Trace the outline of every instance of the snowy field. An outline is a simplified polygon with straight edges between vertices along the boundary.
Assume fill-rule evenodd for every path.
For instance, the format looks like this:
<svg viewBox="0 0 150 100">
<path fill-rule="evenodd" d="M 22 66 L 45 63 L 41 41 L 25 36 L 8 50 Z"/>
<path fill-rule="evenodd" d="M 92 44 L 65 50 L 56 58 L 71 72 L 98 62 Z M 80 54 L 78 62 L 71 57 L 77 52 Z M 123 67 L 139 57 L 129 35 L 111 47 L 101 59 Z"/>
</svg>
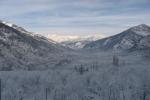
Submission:
<svg viewBox="0 0 150 100">
<path fill-rule="evenodd" d="M 1 90 L 2 100 L 149 100 L 150 98 L 150 63 L 145 59 L 138 53 L 130 54 L 127 55 L 123 54 L 117 54 L 119 61 L 119 65 L 117 66 L 113 65 L 113 53 L 103 52 L 98 52 L 93 53 L 89 52 L 84 52 L 75 52 L 67 56 L 62 59 L 53 67 L 46 70 L 40 71 L 0 71 L 1 86 Z"/>
</svg>

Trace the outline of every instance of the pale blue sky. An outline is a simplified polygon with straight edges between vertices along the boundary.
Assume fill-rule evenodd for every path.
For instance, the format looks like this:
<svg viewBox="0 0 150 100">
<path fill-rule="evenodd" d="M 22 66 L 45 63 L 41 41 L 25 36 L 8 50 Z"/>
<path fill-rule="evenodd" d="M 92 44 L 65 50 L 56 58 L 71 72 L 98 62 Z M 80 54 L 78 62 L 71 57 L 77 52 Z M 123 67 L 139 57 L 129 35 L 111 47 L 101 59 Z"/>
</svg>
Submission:
<svg viewBox="0 0 150 100">
<path fill-rule="evenodd" d="M 110 35 L 115 34 L 124 30 L 125 29 L 135 25 L 142 24 L 146 24 L 150 25 L 150 0 L 0 0 L 0 19 L 3 20 L 11 22 L 26 28 L 27 30 L 35 32 L 43 33 L 55 34 L 53 33 L 62 34 L 82 34 L 80 35 L 86 34 L 103 33 L 103 35 Z"/>
</svg>

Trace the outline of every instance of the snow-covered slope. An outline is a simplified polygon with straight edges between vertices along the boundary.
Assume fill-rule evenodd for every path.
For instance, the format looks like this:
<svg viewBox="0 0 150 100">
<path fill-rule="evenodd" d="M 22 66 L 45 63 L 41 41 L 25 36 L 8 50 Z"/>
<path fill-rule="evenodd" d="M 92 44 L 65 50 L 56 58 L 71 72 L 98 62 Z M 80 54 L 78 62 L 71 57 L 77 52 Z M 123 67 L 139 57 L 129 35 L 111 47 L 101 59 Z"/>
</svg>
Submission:
<svg viewBox="0 0 150 100">
<path fill-rule="evenodd" d="M 84 47 L 87 43 L 92 42 L 90 41 L 64 41 L 66 42 L 61 42 L 62 45 L 73 49 L 79 49 Z"/>
<path fill-rule="evenodd" d="M 32 33 L 28 32 L 24 29 L 16 25 L 1 21 L 0 24 L 0 70 L 4 70 L 23 69 L 43 69 L 48 66 L 50 66 L 50 59 L 54 59 L 53 55 L 57 54 L 65 49 L 65 48 L 56 43 L 52 42 L 52 40 L 50 40 L 44 37 L 38 36 L 34 36 Z M 48 61 L 49 63 L 47 63 Z"/>
<path fill-rule="evenodd" d="M 148 48 L 147 49 L 149 48 L 150 50 L 150 35 L 147 36 L 140 40 L 139 47 L 139 48 L 144 49 Z"/>
<path fill-rule="evenodd" d="M 93 41 L 95 41 L 103 37 L 100 35 L 91 35 L 89 36 L 81 36 L 75 39 L 70 40 L 61 42 L 62 45 L 73 49 L 81 49 L 82 48 L 87 44 Z"/>
<path fill-rule="evenodd" d="M 121 50 L 133 50 L 138 49 L 138 46 L 140 42 L 140 40 L 149 35 L 150 35 L 150 27 L 144 24 L 142 24 L 131 28 L 127 30 L 122 32 L 119 34 L 112 36 L 102 39 L 92 42 L 84 46 L 86 47 L 83 48 L 94 49 L 102 49 L 106 50 L 110 49 Z"/>
</svg>

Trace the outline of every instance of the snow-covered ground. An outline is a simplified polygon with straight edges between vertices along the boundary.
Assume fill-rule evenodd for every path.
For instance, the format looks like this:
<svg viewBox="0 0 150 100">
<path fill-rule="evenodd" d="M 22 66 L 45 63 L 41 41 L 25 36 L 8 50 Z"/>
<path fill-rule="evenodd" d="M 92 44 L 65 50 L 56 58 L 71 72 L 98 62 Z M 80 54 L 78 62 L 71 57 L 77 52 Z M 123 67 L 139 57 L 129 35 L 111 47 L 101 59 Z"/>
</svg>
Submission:
<svg viewBox="0 0 150 100">
<path fill-rule="evenodd" d="M 1 89 L 2 96 L 2 100 L 148 100 L 150 97 L 150 72 L 149 74 L 150 68 L 150 63 L 146 60 L 138 53 L 134 53 L 126 55 L 127 54 L 116 54 L 119 59 L 119 64 L 120 65 L 116 66 L 112 64 L 113 58 L 114 53 L 110 52 L 85 52 L 79 51 L 81 52 L 75 52 L 68 55 L 58 62 L 58 65 L 53 68 L 43 71 L 0 71 L 0 77 L 2 84 L 2 91 Z"/>
</svg>

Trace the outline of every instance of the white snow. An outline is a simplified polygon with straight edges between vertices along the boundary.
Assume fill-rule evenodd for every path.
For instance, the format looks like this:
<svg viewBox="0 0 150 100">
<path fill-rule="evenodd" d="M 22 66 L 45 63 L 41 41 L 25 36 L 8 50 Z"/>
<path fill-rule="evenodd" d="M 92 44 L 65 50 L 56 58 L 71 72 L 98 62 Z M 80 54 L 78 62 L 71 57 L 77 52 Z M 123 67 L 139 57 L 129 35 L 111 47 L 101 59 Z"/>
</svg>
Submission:
<svg viewBox="0 0 150 100">
<path fill-rule="evenodd" d="M 122 43 L 117 43 L 116 46 L 115 44 L 113 48 L 115 49 L 113 50 L 127 50 L 133 47 L 134 45 L 133 41 L 129 40 L 124 38 L 121 42 Z"/>
<path fill-rule="evenodd" d="M 135 30 L 136 34 L 144 36 L 146 36 L 150 35 L 150 32 L 145 31 L 143 30 L 139 30 L 141 31 L 136 31 Z"/>
<path fill-rule="evenodd" d="M 107 44 L 111 39 L 108 38 L 103 44 L 104 46 L 107 45 Z"/>
<path fill-rule="evenodd" d="M 57 42 L 62 43 L 60 42 L 72 41 L 70 42 L 75 41 L 83 41 L 87 40 L 88 41 L 92 41 L 100 39 L 103 37 L 104 37 L 104 36 L 100 34 L 86 35 L 71 35 L 61 34 L 63 35 L 59 34 L 41 34 L 44 36 Z"/>
<path fill-rule="evenodd" d="M 126 39 L 124 39 L 122 40 L 120 45 L 125 48 L 128 49 L 129 49 L 134 46 L 134 45 L 133 41 Z"/>
<path fill-rule="evenodd" d="M 132 28 L 132 32 L 133 30 L 136 34 L 144 36 L 150 35 L 150 28 L 147 26 L 143 24 L 141 25 L 139 25 Z"/>
<path fill-rule="evenodd" d="M 84 46 L 85 45 L 80 42 L 77 42 L 75 45 L 75 47 L 79 48 L 83 48 Z"/>
<path fill-rule="evenodd" d="M 8 22 L 2 21 L 2 23 L 10 27 L 11 27 L 13 26 L 14 25 Z"/>
</svg>

